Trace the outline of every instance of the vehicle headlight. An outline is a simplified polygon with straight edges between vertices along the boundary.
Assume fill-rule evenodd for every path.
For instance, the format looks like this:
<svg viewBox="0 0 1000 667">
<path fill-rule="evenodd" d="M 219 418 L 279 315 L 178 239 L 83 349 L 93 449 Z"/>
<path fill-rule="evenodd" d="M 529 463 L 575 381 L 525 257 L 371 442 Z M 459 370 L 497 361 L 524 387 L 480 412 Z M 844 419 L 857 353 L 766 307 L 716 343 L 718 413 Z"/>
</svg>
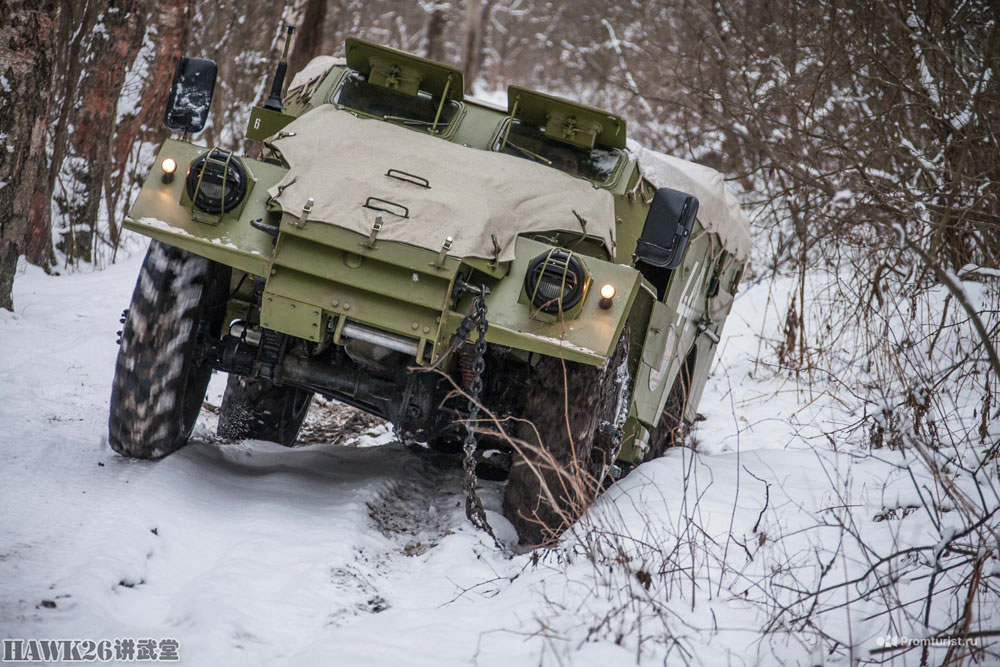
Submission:
<svg viewBox="0 0 1000 667">
<path fill-rule="evenodd" d="M 239 158 L 229 152 L 218 149 L 214 149 L 192 160 L 187 174 L 185 187 L 188 196 L 197 208 L 211 214 L 223 214 L 238 206 L 246 194 L 248 185 L 247 171 Z"/>
<path fill-rule="evenodd" d="M 161 161 L 161 168 L 163 173 L 160 180 L 166 185 L 174 181 L 174 175 L 177 166 L 176 162 L 173 158 L 167 157 Z"/>
<path fill-rule="evenodd" d="M 554 249 L 544 254 L 540 255 L 531 261 L 526 272 L 524 287 L 531 304 L 544 312 L 553 314 L 569 310 L 579 304 L 584 295 L 587 282 L 587 273 L 582 261 L 570 251 Z"/>
</svg>

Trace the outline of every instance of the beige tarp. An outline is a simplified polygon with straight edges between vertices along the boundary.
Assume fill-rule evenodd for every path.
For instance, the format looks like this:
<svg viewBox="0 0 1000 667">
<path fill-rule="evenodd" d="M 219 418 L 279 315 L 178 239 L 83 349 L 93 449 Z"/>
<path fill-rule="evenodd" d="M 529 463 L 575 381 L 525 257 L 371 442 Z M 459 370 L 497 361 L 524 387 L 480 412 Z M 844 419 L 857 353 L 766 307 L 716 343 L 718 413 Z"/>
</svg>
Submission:
<svg viewBox="0 0 1000 667">
<path fill-rule="evenodd" d="M 644 148 L 635 142 L 629 142 L 629 148 L 637 157 L 641 171 L 647 179 L 657 187 L 668 187 L 695 195 L 699 201 L 698 219 L 705 228 L 718 234 L 726 248 L 740 260 L 746 260 L 750 248 L 749 223 L 735 196 L 726 189 L 722 175 L 714 169 Z"/>
<path fill-rule="evenodd" d="M 347 64 L 344 58 L 322 55 L 315 57 L 301 70 L 295 74 L 287 88 L 289 95 L 298 88 L 306 86 L 325 76 L 334 66 L 343 65 Z"/>
<path fill-rule="evenodd" d="M 370 196 L 408 207 L 408 219 L 385 212 L 379 239 L 398 241 L 438 252 L 449 235 L 454 240 L 449 255 L 493 259 L 494 247 L 491 235 L 496 235 L 500 261 L 513 260 L 516 235 L 536 231 L 583 231 L 574 211 L 587 221 L 587 233 L 602 238 L 608 249 L 614 250 L 614 210 L 612 193 L 531 160 L 461 146 L 420 132 L 376 120 L 359 118 L 326 104 L 298 118 L 283 129 L 283 133 L 295 133 L 273 142 L 292 167 L 284 180 L 269 191 L 287 212 L 298 214 L 311 196 L 316 201 L 307 219 L 333 224 L 367 235 L 375 220 L 376 212 L 363 206 Z M 392 168 L 427 180 L 429 189 L 385 175 Z"/>
</svg>

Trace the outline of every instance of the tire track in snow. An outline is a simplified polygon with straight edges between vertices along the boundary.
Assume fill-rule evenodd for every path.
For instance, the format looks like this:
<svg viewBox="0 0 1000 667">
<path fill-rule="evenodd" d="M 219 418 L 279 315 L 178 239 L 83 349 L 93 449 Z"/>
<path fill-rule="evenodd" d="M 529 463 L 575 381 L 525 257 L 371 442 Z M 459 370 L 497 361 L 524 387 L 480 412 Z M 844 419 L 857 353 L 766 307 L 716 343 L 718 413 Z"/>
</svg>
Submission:
<svg viewBox="0 0 1000 667">
<path fill-rule="evenodd" d="M 416 456 L 397 443 L 367 448 L 327 445 L 291 449 L 256 441 L 226 445 L 195 440 L 187 447 L 160 462 L 109 461 L 118 489 L 109 515 L 95 527 L 96 536 L 75 557 L 74 575 L 57 582 L 57 588 L 73 600 L 59 614 L 78 630 L 80 617 L 94 617 L 94 633 L 101 628 L 135 627 L 140 635 L 177 636 L 197 655 L 210 655 L 221 648 L 269 652 L 302 646 L 327 626 L 341 626 L 392 607 L 394 601 L 383 585 L 397 577 L 410 557 L 423 555 L 462 523 L 460 477 L 456 469 Z"/>
</svg>

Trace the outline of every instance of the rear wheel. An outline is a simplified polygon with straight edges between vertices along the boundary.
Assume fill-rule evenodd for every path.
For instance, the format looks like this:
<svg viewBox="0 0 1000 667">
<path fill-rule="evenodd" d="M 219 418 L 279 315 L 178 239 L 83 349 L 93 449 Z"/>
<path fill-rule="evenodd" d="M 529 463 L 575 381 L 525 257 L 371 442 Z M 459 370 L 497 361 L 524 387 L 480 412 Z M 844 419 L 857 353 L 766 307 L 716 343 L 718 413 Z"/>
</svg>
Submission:
<svg viewBox="0 0 1000 667">
<path fill-rule="evenodd" d="M 109 444 L 114 451 L 126 456 L 155 459 L 164 457 L 186 444 L 201 408 L 212 370 L 202 359 L 202 344 L 220 335 L 228 298 L 230 269 L 207 259 L 157 241 L 152 241 L 140 271 L 122 334 L 110 401 Z"/>
<path fill-rule="evenodd" d="M 621 441 L 620 423 L 628 404 L 630 382 L 624 369 L 627 362 L 629 342 L 627 329 L 622 334 L 611 358 L 603 368 L 544 356 L 533 369 L 516 433 L 518 441 L 504 497 L 504 514 L 514 525 L 523 544 L 537 545 L 553 539 L 582 513 L 595 497 L 606 474 L 617 456 Z"/>
<path fill-rule="evenodd" d="M 307 390 L 286 386 L 278 386 L 269 382 L 251 379 L 244 376 L 230 375 L 222 402 L 217 432 L 220 437 L 236 440 L 249 439 L 267 440 L 286 446 L 292 446 L 296 440 L 313 398 L 313 393 Z"/>
</svg>

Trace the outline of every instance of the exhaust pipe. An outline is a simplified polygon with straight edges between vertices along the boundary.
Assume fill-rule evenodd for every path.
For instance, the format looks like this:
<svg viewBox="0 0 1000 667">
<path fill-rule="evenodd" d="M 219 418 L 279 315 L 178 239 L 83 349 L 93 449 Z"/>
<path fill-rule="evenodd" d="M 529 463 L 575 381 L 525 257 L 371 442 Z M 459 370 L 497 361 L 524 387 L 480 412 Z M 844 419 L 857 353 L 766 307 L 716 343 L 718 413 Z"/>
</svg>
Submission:
<svg viewBox="0 0 1000 667">
<path fill-rule="evenodd" d="M 349 322 L 344 325 L 342 332 L 344 337 L 360 340 L 395 351 L 403 353 L 416 358 L 419 348 L 418 342 L 413 339 L 357 324 Z"/>
</svg>

